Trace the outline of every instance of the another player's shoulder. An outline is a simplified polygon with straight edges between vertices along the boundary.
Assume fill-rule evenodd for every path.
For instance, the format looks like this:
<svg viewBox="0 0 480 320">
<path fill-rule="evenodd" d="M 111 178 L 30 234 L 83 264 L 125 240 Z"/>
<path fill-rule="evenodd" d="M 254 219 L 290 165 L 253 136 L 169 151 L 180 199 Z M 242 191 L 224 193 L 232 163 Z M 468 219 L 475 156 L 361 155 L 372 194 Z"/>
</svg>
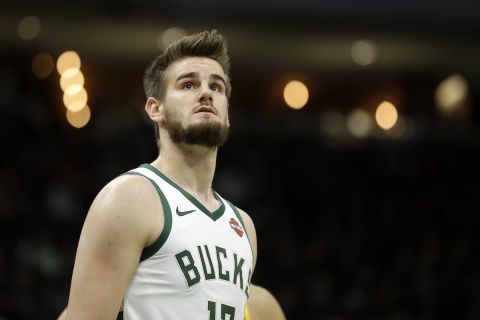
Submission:
<svg viewBox="0 0 480 320">
<path fill-rule="evenodd" d="M 265 319 L 272 320 L 284 320 L 285 316 L 280 305 L 272 293 L 263 287 L 252 284 L 250 288 L 250 296 L 248 301 L 248 305 L 252 320 L 261 320 Z"/>
<path fill-rule="evenodd" d="M 262 303 L 268 302 L 270 303 L 276 300 L 275 299 L 274 297 L 268 290 L 263 287 L 256 285 L 252 284 L 250 288 L 250 298 L 252 298 L 248 301 L 252 300 L 255 303 L 264 304 Z"/>
</svg>

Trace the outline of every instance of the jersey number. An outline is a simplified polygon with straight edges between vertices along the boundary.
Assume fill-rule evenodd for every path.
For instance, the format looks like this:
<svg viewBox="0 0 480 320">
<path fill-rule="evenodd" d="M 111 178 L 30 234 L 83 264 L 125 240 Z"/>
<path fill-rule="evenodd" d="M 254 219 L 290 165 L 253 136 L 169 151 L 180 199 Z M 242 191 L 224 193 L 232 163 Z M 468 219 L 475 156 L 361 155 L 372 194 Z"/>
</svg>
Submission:
<svg viewBox="0 0 480 320">
<path fill-rule="evenodd" d="M 223 304 L 221 304 L 221 310 L 220 308 L 221 316 L 221 320 L 234 320 L 235 316 L 235 308 L 231 306 Z M 209 320 L 216 320 L 216 303 L 212 301 L 208 301 Z M 228 318 L 225 316 L 229 316 Z"/>
</svg>

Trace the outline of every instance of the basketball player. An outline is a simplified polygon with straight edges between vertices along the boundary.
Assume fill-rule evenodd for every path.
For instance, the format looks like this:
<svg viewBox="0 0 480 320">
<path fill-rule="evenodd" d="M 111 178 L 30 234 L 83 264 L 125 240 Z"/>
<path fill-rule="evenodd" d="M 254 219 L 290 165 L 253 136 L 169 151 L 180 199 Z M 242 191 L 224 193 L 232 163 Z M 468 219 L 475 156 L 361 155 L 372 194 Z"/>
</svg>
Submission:
<svg viewBox="0 0 480 320">
<path fill-rule="evenodd" d="M 66 320 L 89 319 L 115 319 L 119 309 L 124 311 L 118 317 L 129 320 L 169 319 L 243 320 L 252 275 L 256 261 L 256 236 L 253 222 L 247 214 L 224 199 L 211 188 L 216 163 L 217 149 L 226 141 L 229 129 L 228 102 L 231 90 L 229 75 L 229 59 L 224 38 L 214 30 L 185 37 L 173 43 L 154 61 L 146 72 L 144 82 L 147 97 L 145 109 L 156 128 L 159 156 L 151 163 L 142 165 L 111 181 L 98 194 L 89 211 L 82 230 L 77 250 L 66 316 Z"/>
</svg>

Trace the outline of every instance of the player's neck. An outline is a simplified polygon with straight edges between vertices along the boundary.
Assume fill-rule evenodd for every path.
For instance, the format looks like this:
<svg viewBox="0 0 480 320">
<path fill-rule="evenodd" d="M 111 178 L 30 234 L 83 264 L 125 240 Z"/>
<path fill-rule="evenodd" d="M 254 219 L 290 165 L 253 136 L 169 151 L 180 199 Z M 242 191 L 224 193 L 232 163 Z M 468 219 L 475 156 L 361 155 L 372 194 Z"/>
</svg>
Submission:
<svg viewBox="0 0 480 320">
<path fill-rule="evenodd" d="M 197 197 L 201 201 L 206 203 L 215 202 L 211 188 L 216 165 L 217 148 L 209 148 L 168 142 L 162 144 L 161 150 L 158 158 L 152 164 L 176 183 Z"/>
</svg>

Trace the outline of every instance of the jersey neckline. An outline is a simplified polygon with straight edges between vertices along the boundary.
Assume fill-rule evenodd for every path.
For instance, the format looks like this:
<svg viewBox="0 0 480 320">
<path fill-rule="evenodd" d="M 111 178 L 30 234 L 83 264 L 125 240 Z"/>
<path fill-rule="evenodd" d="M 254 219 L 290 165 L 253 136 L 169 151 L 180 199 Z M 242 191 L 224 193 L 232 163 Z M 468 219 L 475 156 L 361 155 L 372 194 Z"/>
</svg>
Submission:
<svg viewBox="0 0 480 320">
<path fill-rule="evenodd" d="M 195 206 L 206 215 L 214 221 L 218 220 L 225 212 L 225 205 L 223 201 L 217 193 L 212 189 L 213 194 L 216 199 L 220 202 L 220 207 L 213 211 L 213 212 L 208 210 L 204 205 L 191 194 L 173 181 L 164 174 L 158 169 L 149 163 L 146 163 L 139 166 L 150 170 L 179 191 L 181 193 Z"/>
</svg>

